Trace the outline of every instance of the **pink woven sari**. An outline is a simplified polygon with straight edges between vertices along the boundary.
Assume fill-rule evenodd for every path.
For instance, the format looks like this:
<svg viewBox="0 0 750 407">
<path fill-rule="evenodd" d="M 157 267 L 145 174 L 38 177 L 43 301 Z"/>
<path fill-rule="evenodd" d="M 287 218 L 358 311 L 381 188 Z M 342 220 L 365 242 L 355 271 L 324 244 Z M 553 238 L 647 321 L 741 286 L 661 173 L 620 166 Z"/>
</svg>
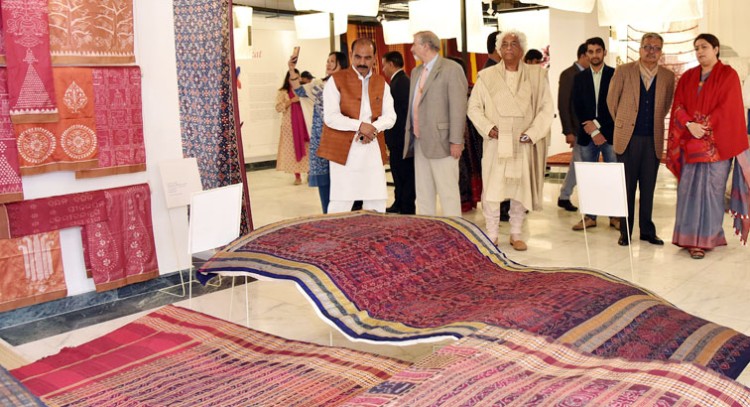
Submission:
<svg viewBox="0 0 750 407">
<path fill-rule="evenodd" d="M 301 161 L 306 154 L 306 150 L 305 146 L 310 140 L 300 102 L 298 101 L 291 104 L 290 109 L 294 144 L 295 156 L 297 162 Z M 297 96 L 291 88 L 288 91 L 288 97 L 291 99 Z"/>
</svg>

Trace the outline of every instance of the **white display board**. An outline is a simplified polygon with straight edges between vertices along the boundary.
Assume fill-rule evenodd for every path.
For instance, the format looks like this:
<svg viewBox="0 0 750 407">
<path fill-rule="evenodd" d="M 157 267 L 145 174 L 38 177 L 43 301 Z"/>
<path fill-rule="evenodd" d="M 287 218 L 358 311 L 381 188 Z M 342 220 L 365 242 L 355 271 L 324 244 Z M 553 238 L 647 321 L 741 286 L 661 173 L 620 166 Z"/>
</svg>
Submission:
<svg viewBox="0 0 750 407">
<path fill-rule="evenodd" d="M 574 162 L 575 167 L 579 201 L 579 209 L 581 213 L 594 215 L 627 217 L 628 213 L 624 169 L 624 165 L 620 163 L 606 163 Z"/>
<path fill-rule="evenodd" d="M 189 239 L 189 253 L 199 253 L 225 245 L 238 237 L 240 232 L 242 197 L 242 183 L 203 191 L 193 194 L 190 202 Z"/>
<path fill-rule="evenodd" d="M 159 165 L 163 189 L 165 194 L 166 204 L 168 209 L 189 205 L 191 197 L 194 193 L 201 191 L 202 187 L 196 157 L 162 161 Z"/>
</svg>

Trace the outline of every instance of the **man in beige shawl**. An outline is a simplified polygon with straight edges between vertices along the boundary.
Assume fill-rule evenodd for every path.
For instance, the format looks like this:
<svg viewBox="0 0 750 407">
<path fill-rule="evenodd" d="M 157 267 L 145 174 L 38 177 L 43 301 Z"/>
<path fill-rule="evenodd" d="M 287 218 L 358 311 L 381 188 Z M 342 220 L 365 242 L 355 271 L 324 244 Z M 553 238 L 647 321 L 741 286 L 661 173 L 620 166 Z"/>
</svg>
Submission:
<svg viewBox="0 0 750 407">
<path fill-rule="evenodd" d="M 530 209 L 537 211 L 542 210 L 544 175 L 553 111 L 550 89 L 546 70 L 539 65 L 527 65 L 521 61 L 527 47 L 525 34 L 509 29 L 498 36 L 497 47 L 503 61 L 480 72 L 468 103 L 468 116 L 484 139 L 482 166 L 483 189 L 482 202 L 488 237 L 497 244 L 499 229 L 499 211 L 500 201 L 511 199 L 510 220 L 510 244 L 516 250 L 522 251 L 528 248 L 521 235 L 526 212 Z"/>
</svg>

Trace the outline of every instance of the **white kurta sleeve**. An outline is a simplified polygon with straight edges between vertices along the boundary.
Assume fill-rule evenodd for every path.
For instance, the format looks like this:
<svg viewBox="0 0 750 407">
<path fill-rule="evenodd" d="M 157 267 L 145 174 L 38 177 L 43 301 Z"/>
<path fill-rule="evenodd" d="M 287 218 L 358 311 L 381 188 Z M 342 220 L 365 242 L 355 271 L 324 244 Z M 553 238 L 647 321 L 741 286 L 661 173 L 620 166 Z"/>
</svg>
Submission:
<svg viewBox="0 0 750 407">
<path fill-rule="evenodd" d="M 480 75 L 471 93 L 471 95 L 468 101 L 467 114 L 472 123 L 483 138 L 488 138 L 489 133 L 495 125 L 486 115 L 485 112 L 487 107 L 485 98 L 490 97 L 486 90 L 483 79 Z"/>
<path fill-rule="evenodd" d="M 330 77 L 325 86 L 323 92 L 324 114 L 324 123 L 331 128 L 342 131 L 357 131 L 360 126 L 360 121 L 343 115 L 340 109 L 340 104 L 341 96 L 335 84 L 333 77 Z"/>
<path fill-rule="evenodd" d="M 381 114 L 377 120 L 372 124 L 377 130 L 379 132 L 392 128 L 396 121 L 397 116 L 394 107 L 394 102 L 391 94 L 389 85 L 385 83 L 384 94 L 382 100 L 382 105 Z"/>
</svg>

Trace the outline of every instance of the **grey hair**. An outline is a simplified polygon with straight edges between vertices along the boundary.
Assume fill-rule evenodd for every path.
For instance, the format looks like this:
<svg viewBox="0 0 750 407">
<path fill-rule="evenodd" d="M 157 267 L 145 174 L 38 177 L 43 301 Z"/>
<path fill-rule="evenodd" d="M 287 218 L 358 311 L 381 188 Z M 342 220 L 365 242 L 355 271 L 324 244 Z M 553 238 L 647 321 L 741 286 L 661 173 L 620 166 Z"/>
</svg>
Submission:
<svg viewBox="0 0 750 407">
<path fill-rule="evenodd" d="M 496 41 L 496 49 L 500 50 L 502 42 L 504 38 L 510 35 L 517 37 L 523 52 L 525 53 L 527 49 L 527 39 L 526 35 L 522 32 L 516 29 L 511 29 L 504 31 L 498 35 Z"/>
<path fill-rule="evenodd" d="M 422 44 L 428 44 L 433 51 L 440 52 L 440 40 L 434 32 L 430 31 L 420 31 L 416 33 L 415 32 L 414 37 Z"/>
<path fill-rule="evenodd" d="M 648 32 L 643 35 L 641 39 L 641 47 L 647 39 L 658 39 L 662 44 L 663 46 L 664 42 L 664 41 L 663 37 L 659 34 L 654 32 Z"/>
</svg>

